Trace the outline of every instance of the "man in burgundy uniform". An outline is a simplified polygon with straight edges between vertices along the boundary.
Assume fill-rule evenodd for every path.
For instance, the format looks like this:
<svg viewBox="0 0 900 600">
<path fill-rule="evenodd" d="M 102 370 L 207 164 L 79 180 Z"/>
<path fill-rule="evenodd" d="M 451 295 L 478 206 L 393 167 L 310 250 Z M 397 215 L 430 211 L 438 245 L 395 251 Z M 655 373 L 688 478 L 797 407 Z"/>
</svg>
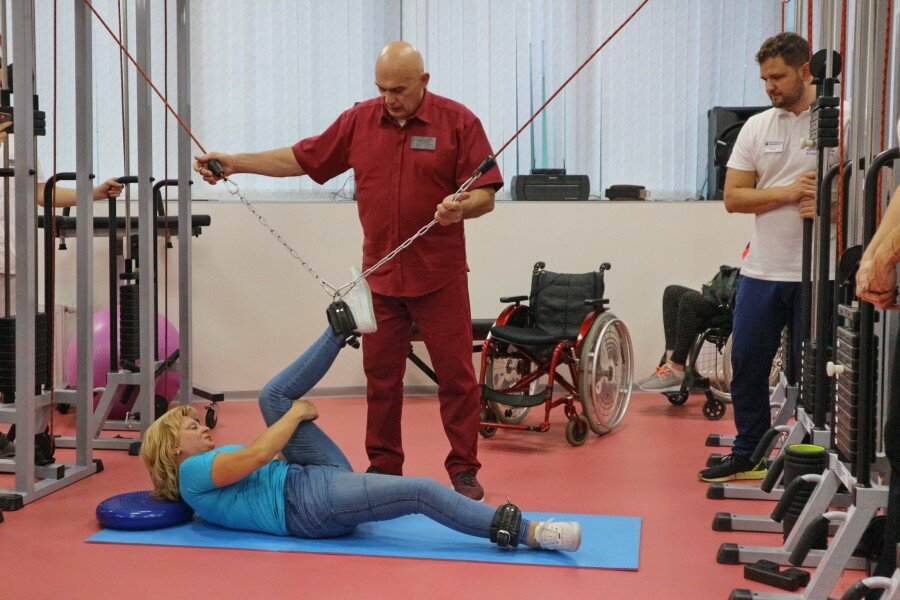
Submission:
<svg viewBox="0 0 900 600">
<path fill-rule="evenodd" d="M 211 184 L 216 178 L 205 166 L 210 159 L 219 159 L 225 176 L 240 172 L 282 177 L 307 174 L 320 184 L 352 168 L 363 232 L 363 270 L 373 265 L 434 218 L 442 227 L 436 226 L 369 277 L 378 330 L 363 337 L 363 359 L 367 382 L 368 415 L 366 441 L 370 472 L 402 475 L 403 453 L 400 428 L 405 368 L 412 322 L 417 323 L 440 383 L 438 392 L 442 421 L 452 449 L 444 462 L 456 491 L 479 501 L 485 494 L 477 479 L 477 431 L 479 419 L 479 392 L 471 357 L 472 338 L 463 219 L 477 217 L 493 210 L 494 192 L 503 185 L 498 168 L 489 169 L 457 203 L 451 200 L 455 191 L 492 151 L 479 119 L 465 106 L 427 91 L 428 76 L 421 55 L 406 42 L 393 42 L 384 48 L 376 61 L 375 80 L 381 97 L 362 102 L 342 114 L 324 133 L 300 141 L 292 147 L 252 154 L 209 154 L 197 157 L 195 168 Z"/>
</svg>

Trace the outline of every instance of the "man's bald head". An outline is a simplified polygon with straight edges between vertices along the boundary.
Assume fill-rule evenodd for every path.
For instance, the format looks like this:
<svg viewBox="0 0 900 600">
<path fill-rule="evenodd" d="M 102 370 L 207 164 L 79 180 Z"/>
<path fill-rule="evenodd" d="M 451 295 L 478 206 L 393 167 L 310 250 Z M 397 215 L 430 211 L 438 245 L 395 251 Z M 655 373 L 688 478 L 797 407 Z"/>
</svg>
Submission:
<svg viewBox="0 0 900 600">
<path fill-rule="evenodd" d="M 424 71 L 424 62 L 420 53 L 408 42 L 396 41 L 384 46 L 375 63 L 375 82 L 384 101 L 385 108 L 391 116 L 397 119 L 406 119 L 414 115 L 422 100 L 430 75 Z"/>
<path fill-rule="evenodd" d="M 396 41 L 390 43 L 384 47 L 380 53 L 376 62 L 376 73 L 379 69 L 390 70 L 400 70 L 407 71 L 417 76 L 424 73 L 424 62 L 420 53 L 410 43 L 403 41 Z"/>
</svg>

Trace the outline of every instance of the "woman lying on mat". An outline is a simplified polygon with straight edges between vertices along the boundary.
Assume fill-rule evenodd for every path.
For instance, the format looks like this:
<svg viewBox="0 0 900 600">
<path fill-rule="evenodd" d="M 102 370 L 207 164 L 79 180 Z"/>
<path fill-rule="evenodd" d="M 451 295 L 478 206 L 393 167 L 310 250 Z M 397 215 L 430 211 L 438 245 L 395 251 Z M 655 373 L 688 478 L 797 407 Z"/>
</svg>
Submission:
<svg viewBox="0 0 900 600">
<path fill-rule="evenodd" d="M 170 410 L 149 427 L 141 444 L 141 457 L 150 473 L 156 498 L 173 500 L 184 499 L 204 520 L 226 528 L 309 538 L 330 538 L 350 533 L 360 523 L 386 520 L 410 514 L 422 514 L 456 531 L 489 539 L 505 549 L 522 543 L 533 548 L 573 551 L 580 546 L 581 530 L 578 522 L 528 521 L 517 507 L 508 503 L 496 509 L 470 499 L 430 479 L 354 473 L 342 450 L 313 422 L 319 415 L 311 403 L 301 399 L 329 370 L 345 339 L 329 329 L 301 356 L 268 383 L 260 394 L 259 405 L 268 428 L 248 446 L 231 445 L 216 449 L 208 428 L 201 424 L 194 409 L 185 405 Z"/>
</svg>

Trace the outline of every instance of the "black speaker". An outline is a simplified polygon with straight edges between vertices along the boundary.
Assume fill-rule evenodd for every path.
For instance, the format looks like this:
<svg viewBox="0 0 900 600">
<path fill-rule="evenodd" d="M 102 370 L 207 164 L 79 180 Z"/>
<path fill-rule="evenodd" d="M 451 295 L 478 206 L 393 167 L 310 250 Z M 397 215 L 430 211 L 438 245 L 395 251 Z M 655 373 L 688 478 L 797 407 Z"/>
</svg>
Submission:
<svg viewBox="0 0 900 600">
<path fill-rule="evenodd" d="M 566 175 L 564 169 L 533 169 L 531 175 L 517 175 L 513 177 L 510 186 L 512 200 L 542 201 L 547 200 L 588 200 L 590 193 L 590 184 L 588 175 Z"/>
<path fill-rule="evenodd" d="M 741 128 L 748 118 L 771 107 L 713 107 L 708 112 L 709 133 L 708 138 L 708 173 L 706 198 L 712 200 L 722 200 L 724 195 L 725 176 L 727 171 L 727 163 Z"/>
</svg>

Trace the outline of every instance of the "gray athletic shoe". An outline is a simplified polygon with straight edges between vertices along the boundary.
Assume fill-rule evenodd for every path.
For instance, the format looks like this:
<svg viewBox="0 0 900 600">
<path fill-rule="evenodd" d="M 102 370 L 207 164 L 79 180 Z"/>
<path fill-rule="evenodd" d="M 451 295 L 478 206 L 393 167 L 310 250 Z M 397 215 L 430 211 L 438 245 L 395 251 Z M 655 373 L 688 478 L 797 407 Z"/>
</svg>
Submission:
<svg viewBox="0 0 900 600">
<path fill-rule="evenodd" d="M 664 392 L 675 391 L 679 390 L 684 379 L 684 373 L 675 371 L 667 365 L 662 365 L 650 379 L 640 384 L 639 387 L 645 391 Z"/>
<path fill-rule="evenodd" d="M 652 374 L 636 382 L 636 386 L 640 387 L 654 379 L 659 371 L 662 367 L 658 366 Z"/>
</svg>

